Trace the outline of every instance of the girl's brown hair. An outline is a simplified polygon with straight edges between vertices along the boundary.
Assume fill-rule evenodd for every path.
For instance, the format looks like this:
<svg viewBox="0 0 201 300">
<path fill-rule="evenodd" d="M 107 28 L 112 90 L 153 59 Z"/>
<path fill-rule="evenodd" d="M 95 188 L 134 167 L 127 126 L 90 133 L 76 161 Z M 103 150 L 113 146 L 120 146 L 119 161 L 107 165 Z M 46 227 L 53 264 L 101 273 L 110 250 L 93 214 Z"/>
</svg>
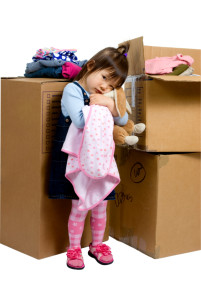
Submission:
<svg viewBox="0 0 201 300">
<path fill-rule="evenodd" d="M 125 82 L 128 72 L 128 62 L 126 56 L 123 54 L 127 54 L 129 48 L 129 44 L 125 44 L 117 48 L 109 47 L 104 49 L 100 51 L 95 55 L 85 64 L 80 72 L 73 81 L 82 79 L 80 78 L 86 77 L 92 73 L 98 71 L 105 69 L 109 71 L 110 75 L 108 79 L 117 79 L 117 84 L 116 88 L 121 87 L 121 85 Z M 88 71 L 87 65 L 91 64 L 92 68 Z"/>
</svg>

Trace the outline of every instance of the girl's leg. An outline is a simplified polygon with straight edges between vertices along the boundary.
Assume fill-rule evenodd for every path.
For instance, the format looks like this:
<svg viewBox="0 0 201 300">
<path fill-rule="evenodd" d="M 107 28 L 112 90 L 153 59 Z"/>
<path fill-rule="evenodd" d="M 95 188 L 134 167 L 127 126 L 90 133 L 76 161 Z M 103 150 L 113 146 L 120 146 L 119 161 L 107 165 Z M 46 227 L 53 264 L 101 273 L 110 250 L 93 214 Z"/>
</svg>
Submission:
<svg viewBox="0 0 201 300">
<path fill-rule="evenodd" d="M 106 217 L 107 200 L 101 202 L 101 203 L 91 210 L 91 216 L 90 221 L 92 233 L 92 246 L 95 246 L 101 243 L 102 243 L 106 225 Z"/>
<path fill-rule="evenodd" d="M 92 242 L 89 246 L 89 250 L 88 255 L 96 259 L 98 263 L 105 265 L 111 264 L 113 262 L 113 258 L 112 254 L 110 250 L 110 247 L 105 244 L 102 243 L 106 225 L 106 214 L 107 202 L 108 201 L 104 200 L 92 210 L 90 222 L 91 223 L 92 235 Z"/>
<path fill-rule="evenodd" d="M 74 247 L 81 247 L 80 243 L 84 228 L 85 219 L 87 215 L 88 211 L 79 211 L 78 208 L 78 200 L 72 200 L 72 206 L 71 211 L 69 217 L 68 224 L 69 242 L 69 249 L 73 248 Z"/>
</svg>

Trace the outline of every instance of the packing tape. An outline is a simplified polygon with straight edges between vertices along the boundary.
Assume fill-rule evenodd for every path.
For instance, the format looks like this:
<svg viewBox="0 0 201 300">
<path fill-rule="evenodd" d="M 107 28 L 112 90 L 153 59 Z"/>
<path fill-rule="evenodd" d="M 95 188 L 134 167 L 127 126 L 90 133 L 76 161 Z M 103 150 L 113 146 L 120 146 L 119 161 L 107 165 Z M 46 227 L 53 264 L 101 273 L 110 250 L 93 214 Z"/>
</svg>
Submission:
<svg viewBox="0 0 201 300">
<path fill-rule="evenodd" d="M 125 84 L 126 82 L 131 83 L 131 106 L 134 107 L 135 107 L 135 96 L 136 92 L 135 85 L 136 80 L 144 76 L 144 74 L 139 74 L 141 75 L 129 75 L 126 79 Z"/>
</svg>

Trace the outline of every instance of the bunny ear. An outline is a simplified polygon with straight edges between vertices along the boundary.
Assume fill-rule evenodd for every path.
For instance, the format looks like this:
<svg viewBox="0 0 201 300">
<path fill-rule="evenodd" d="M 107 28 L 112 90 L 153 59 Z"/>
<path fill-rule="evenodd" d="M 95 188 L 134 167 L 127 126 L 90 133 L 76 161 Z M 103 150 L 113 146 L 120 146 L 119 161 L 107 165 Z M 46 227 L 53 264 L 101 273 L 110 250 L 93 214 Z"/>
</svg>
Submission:
<svg viewBox="0 0 201 300">
<path fill-rule="evenodd" d="M 130 105 L 126 99 L 126 112 L 127 110 L 128 114 L 132 114 L 132 110 L 130 106 Z"/>
<path fill-rule="evenodd" d="M 127 108 L 127 102 L 126 98 L 125 93 L 122 87 L 118 89 L 115 89 L 112 91 L 104 94 L 104 96 L 106 96 L 114 99 L 116 108 L 119 116 L 122 117 L 125 115 Z M 130 108 L 129 112 L 130 110 L 130 114 L 131 112 L 131 108 Z"/>
<path fill-rule="evenodd" d="M 116 89 L 114 90 L 115 92 L 115 103 L 117 111 L 120 117 L 123 117 L 125 115 L 126 111 L 126 98 L 125 93 L 122 87 L 120 89 Z"/>
</svg>

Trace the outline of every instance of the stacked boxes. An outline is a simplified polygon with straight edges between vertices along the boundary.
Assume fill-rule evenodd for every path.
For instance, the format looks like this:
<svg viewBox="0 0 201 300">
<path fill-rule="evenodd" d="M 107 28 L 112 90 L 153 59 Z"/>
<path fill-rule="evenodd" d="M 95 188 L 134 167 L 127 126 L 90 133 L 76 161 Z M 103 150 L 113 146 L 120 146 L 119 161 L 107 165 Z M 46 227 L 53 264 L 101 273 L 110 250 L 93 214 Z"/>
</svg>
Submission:
<svg viewBox="0 0 201 300">
<path fill-rule="evenodd" d="M 132 107 L 132 113 L 131 117 L 135 123 L 143 122 L 147 125 L 144 133 L 140 135 L 138 144 L 133 148 L 116 147 L 116 157 L 121 179 L 120 183 L 116 190 L 117 194 L 116 203 L 111 203 L 110 235 L 121 241 L 126 243 L 154 258 L 158 258 L 201 249 L 200 190 L 200 154 L 201 150 L 200 119 L 200 76 L 148 76 L 144 74 L 144 61 L 151 58 L 175 55 L 179 53 L 192 56 L 195 61 L 193 65 L 194 73 L 200 75 L 200 50 L 153 47 L 143 45 L 143 39 L 139 38 L 129 41 L 130 45 L 128 54 L 129 66 L 129 76 L 125 86 L 126 96 Z"/>
<path fill-rule="evenodd" d="M 128 53 L 129 67 L 129 74 L 128 81 L 125 85 L 126 95 L 132 107 L 132 113 L 131 117 L 135 123 L 142 122 L 146 124 L 146 129 L 135 148 L 116 147 L 115 155 L 122 180 L 116 189 L 116 201 L 110 201 L 110 217 L 107 222 L 104 240 L 108 239 L 109 233 L 113 237 L 133 247 L 154 258 L 158 258 L 201 249 L 200 160 L 201 145 L 200 126 L 200 77 L 158 76 L 146 76 L 144 70 L 144 60 L 158 56 L 171 56 L 180 53 L 192 56 L 195 61 L 193 65 L 194 73 L 200 74 L 200 50 L 153 47 L 143 45 L 143 39 L 139 38 L 130 41 L 130 48 Z M 2 136 L 1 155 L 2 159 L 1 184 L 1 206 L 0 235 L 1 243 L 34 257 L 41 258 L 64 252 L 68 242 L 67 222 L 71 206 L 70 201 L 48 199 L 48 182 L 52 144 L 52 140 L 60 110 L 60 102 L 63 89 L 68 82 L 62 79 L 16 78 L 3 78 L 2 83 Z M 91 240 L 90 224 L 88 215 L 82 240 L 82 247 L 87 246 Z"/>
<path fill-rule="evenodd" d="M 50 161 L 52 145 L 52 139 L 55 133 L 55 127 L 61 110 L 60 103 L 63 90 L 67 82 L 62 79 L 35 78 L 31 79 L 23 78 L 6 78 L 2 79 L 2 105 L 1 109 L 2 115 L 2 148 L 1 191 L 1 243 L 27 254 L 37 258 L 42 258 L 60 253 L 65 252 L 68 245 L 68 236 L 67 227 L 68 217 L 71 207 L 71 201 L 58 199 L 48 199 L 48 184 L 50 169 Z M 90 220 L 88 214 L 85 224 L 85 228 L 82 239 L 82 247 L 88 246 L 91 241 Z M 107 226 L 104 239 L 108 239 L 109 231 L 108 223 Z"/>
</svg>

